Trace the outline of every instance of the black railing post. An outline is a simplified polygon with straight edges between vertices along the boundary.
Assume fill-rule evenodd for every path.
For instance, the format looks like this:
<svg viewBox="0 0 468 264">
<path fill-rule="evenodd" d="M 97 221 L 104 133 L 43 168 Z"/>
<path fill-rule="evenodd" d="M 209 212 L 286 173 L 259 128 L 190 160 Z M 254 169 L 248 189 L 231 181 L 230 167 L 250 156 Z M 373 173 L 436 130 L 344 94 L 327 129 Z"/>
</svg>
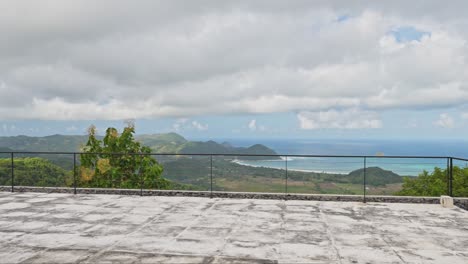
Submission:
<svg viewBox="0 0 468 264">
<path fill-rule="evenodd" d="M 210 155 L 210 198 L 213 198 L 213 155 Z"/>
<path fill-rule="evenodd" d="M 143 176 L 144 174 L 143 172 L 142 174 L 140 170 L 140 175 L 141 173 L 140 180 L 140 196 L 143 196 L 144 178 Z M 142 157 L 136 157 L 136 154 L 132 154 L 134 153 L 130 154 L 133 155 L 133 159 L 138 158 L 142 158 L 143 160 L 144 156 Z"/>
<path fill-rule="evenodd" d="M 14 154 L 15 153 L 11 152 L 11 192 L 14 192 Z"/>
<path fill-rule="evenodd" d="M 449 195 L 450 195 L 450 167 L 449 163 L 450 159 L 451 158 L 447 157 L 446 174 L 446 181 L 447 185 L 446 188 L 447 186 L 446 194 Z"/>
<path fill-rule="evenodd" d="M 366 157 L 364 157 L 363 179 L 363 202 L 366 203 Z"/>
<path fill-rule="evenodd" d="M 453 196 L 453 159 L 451 156 L 450 161 L 450 170 L 449 187 L 450 187 L 449 190 L 449 196 Z"/>
<path fill-rule="evenodd" d="M 74 193 L 76 196 L 77 192 L 77 187 L 76 170 L 76 153 L 73 153 L 73 181 Z"/>
<path fill-rule="evenodd" d="M 288 193 L 288 156 L 285 156 L 285 197 L 287 197 Z"/>
</svg>

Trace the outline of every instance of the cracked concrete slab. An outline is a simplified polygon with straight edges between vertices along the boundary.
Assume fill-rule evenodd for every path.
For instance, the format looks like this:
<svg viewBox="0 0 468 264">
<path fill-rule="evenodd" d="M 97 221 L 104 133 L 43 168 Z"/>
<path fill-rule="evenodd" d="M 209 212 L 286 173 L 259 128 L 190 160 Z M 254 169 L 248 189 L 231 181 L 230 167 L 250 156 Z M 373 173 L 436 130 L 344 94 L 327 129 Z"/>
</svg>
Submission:
<svg viewBox="0 0 468 264">
<path fill-rule="evenodd" d="M 458 208 L 446 208 L 432 204 L 419 204 L 336 202 L 268 200 L 149 196 L 87 195 L 0 192 L 0 263 L 236 263 L 463 263 L 468 263 L 468 212 Z"/>
</svg>

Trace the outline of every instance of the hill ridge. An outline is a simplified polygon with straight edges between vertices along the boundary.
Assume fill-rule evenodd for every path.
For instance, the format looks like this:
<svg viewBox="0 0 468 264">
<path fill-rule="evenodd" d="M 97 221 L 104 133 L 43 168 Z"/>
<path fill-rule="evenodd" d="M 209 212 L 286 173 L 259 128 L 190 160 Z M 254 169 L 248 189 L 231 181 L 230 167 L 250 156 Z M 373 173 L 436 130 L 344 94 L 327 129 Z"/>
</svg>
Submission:
<svg viewBox="0 0 468 264">
<path fill-rule="evenodd" d="M 168 133 L 148 134 L 135 135 L 136 140 L 151 148 L 154 153 L 194 154 L 216 154 L 273 155 L 278 155 L 275 151 L 261 144 L 255 144 L 249 147 L 233 147 L 230 143 L 226 142 L 219 143 L 212 140 L 204 141 L 189 141 L 180 134 L 173 132 Z M 72 152 L 79 151 L 81 146 L 86 143 L 88 135 L 66 135 L 56 134 L 40 137 L 28 136 L 22 135 L 14 136 L 0 137 L 0 148 L 16 151 L 55 151 Z M 102 139 L 102 136 L 97 137 Z"/>
</svg>

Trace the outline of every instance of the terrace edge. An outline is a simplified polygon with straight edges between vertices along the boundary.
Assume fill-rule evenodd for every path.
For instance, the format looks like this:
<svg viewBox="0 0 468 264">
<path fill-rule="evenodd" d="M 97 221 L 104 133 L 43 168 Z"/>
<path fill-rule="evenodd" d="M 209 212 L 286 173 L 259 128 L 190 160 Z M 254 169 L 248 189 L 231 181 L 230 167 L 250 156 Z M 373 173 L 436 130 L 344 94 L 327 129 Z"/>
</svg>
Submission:
<svg viewBox="0 0 468 264">
<path fill-rule="evenodd" d="M 175 190 L 158 190 L 136 189 L 122 189 L 100 188 L 76 188 L 76 194 L 103 194 L 126 195 L 153 196 L 177 196 L 194 197 L 217 198 L 250 199 L 268 199 L 291 200 L 329 201 L 352 202 L 363 202 L 364 198 L 362 195 L 314 194 L 296 194 L 274 193 L 261 193 L 245 192 L 197 191 Z M 386 196 L 366 195 L 366 202 L 397 203 L 440 204 L 440 197 L 395 196 Z M 69 187 L 44 187 L 22 186 L 14 186 L 14 192 L 28 192 L 51 193 L 68 193 L 73 194 L 75 190 Z M 454 198 L 454 203 L 457 207 L 468 210 L 468 198 Z M 11 186 L 0 186 L 0 191 L 5 192 L 11 192 Z"/>
</svg>

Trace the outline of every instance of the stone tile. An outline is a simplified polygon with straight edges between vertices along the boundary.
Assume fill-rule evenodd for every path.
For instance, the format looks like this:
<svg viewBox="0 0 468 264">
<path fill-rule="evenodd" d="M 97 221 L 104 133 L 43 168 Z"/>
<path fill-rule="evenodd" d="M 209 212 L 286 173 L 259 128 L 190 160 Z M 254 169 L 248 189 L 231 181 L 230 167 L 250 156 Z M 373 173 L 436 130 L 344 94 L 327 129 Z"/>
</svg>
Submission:
<svg viewBox="0 0 468 264">
<path fill-rule="evenodd" d="M 71 262 L 81 261 L 85 263 L 152 263 L 156 262 L 171 263 L 398 263 L 468 263 L 468 212 L 456 208 L 450 209 L 428 204 L 395 204 L 343 202 L 293 201 L 180 197 L 149 197 L 114 195 L 86 195 L 13 193 L 0 192 L 0 262 L 60 262 L 65 259 Z"/>
<path fill-rule="evenodd" d="M 27 260 L 39 254 L 38 250 L 33 248 L 23 247 L 18 246 L 14 245 L 0 245 L 0 263 L 10 264 L 11 263 L 19 263 Z"/>
<path fill-rule="evenodd" d="M 237 224 L 240 228 L 245 229 L 270 229 L 268 230 L 276 229 L 280 229 L 284 225 L 284 221 L 283 221 L 279 218 L 272 219 L 258 218 L 247 217 L 243 217 L 237 220 Z"/>
<path fill-rule="evenodd" d="M 273 244 L 280 243 L 280 242 L 282 238 L 283 230 L 281 229 L 274 229 L 270 230 L 266 229 L 244 228 L 240 228 L 232 232 L 231 237 L 234 239 L 238 239 L 242 241 L 246 241 L 245 240 L 249 241 L 254 241 L 262 243 L 268 243 Z"/>
<path fill-rule="evenodd" d="M 173 238 L 161 236 L 147 236 L 139 235 L 137 236 L 129 236 L 119 241 L 112 246 L 113 250 L 133 252 L 159 253 L 162 253 L 166 249 L 167 245 Z"/>
<path fill-rule="evenodd" d="M 178 254 L 202 255 L 206 255 L 213 256 L 218 254 L 225 240 L 217 239 L 205 239 L 207 238 L 199 239 L 194 239 L 178 238 L 174 241 L 170 241 L 169 243 L 166 243 L 163 253 Z"/>
<path fill-rule="evenodd" d="M 387 242 L 384 241 L 381 236 L 377 235 L 373 233 L 365 234 L 358 234 L 338 233 L 334 233 L 333 236 L 335 245 L 339 247 L 363 247 L 376 248 L 380 248 L 388 246 Z"/>
<path fill-rule="evenodd" d="M 216 214 L 207 216 L 207 215 L 200 217 L 197 222 L 196 225 L 200 227 L 208 227 L 219 228 L 223 228 L 227 226 L 231 227 L 234 225 L 238 225 L 240 220 L 238 216 L 233 216 L 222 213 L 220 215 Z"/>
<path fill-rule="evenodd" d="M 279 247 L 280 258 L 279 261 L 281 263 L 325 263 L 336 262 L 337 260 L 336 254 L 331 249 L 329 244 L 321 245 L 314 244 L 294 243 L 282 243 Z"/>
<path fill-rule="evenodd" d="M 134 225 L 126 224 L 128 225 L 118 224 L 91 224 L 87 223 L 88 228 L 81 232 L 79 233 L 85 236 L 93 236 L 100 237 L 98 236 L 117 235 L 126 235 L 131 233 L 139 228 L 139 225 Z"/>
<path fill-rule="evenodd" d="M 0 212 L 3 211 L 14 210 L 23 209 L 29 207 L 31 207 L 31 205 L 30 203 L 22 202 L 8 202 L 0 204 Z"/>
<path fill-rule="evenodd" d="M 163 254 L 165 255 L 151 256 L 145 256 L 140 258 L 138 263 L 144 264 L 165 263 L 172 263 L 176 264 L 187 263 L 187 264 L 194 263 L 213 263 L 214 257 L 210 256 L 203 256 L 181 255 L 177 255 Z M 229 263 L 227 262 L 221 262 L 224 263 Z"/>
<path fill-rule="evenodd" d="M 143 227 L 139 230 L 131 234 L 131 236 L 154 236 L 161 237 L 174 238 L 187 228 L 186 226 L 172 226 L 160 225 L 159 223 L 155 223 L 153 222 Z"/>
<path fill-rule="evenodd" d="M 307 232 L 312 231 L 321 232 L 325 231 L 327 227 L 323 221 L 308 222 L 302 221 L 285 221 L 283 227 L 285 230 L 298 231 L 305 231 Z"/>
<path fill-rule="evenodd" d="M 178 238 L 181 239 L 190 239 L 194 240 L 206 238 L 207 239 L 213 239 L 222 240 L 230 233 L 232 229 L 230 228 L 216 228 L 196 227 L 187 228 L 184 232 L 179 234 Z"/>
<path fill-rule="evenodd" d="M 338 247 L 338 254 L 340 259 L 340 263 L 367 264 L 372 264 L 403 263 L 403 261 L 392 249 L 387 247 L 385 248 L 358 247 L 357 247 Z"/>
<path fill-rule="evenodd" d="M 92 254 L 94 253 L 87 250 L 62 249 L 61 249 L 56 250 L 50 250 L 44 251 L 29 259 L 25 262 L 33 264 L 37 264 L 41 263 L 46 264 L 61 263 L 59 264 L 68 263 L 78 263 L 84 260 Z"/>
<path fill-rule="evenodd" d="M 408 263 L 425 263 L 423 264 L 437 263 L 463 264 L 467 263 L 467 255 L 460 252 L 437 250 L 420 249 L 416 250 L 400 249 L 396 249 L 396 251 L 403 260 Z"/>
<path fill-rule="evenodd" d="M 282 239 L 282 243 L 295 244 L 312 244 L 318 246 L 331 246 L 331 243 L 327 233 L 325 231 L 321 232 L 311 231 L 301 231 L 289 230 L 285 230 L 283 233 Z"/>
<path fill-rule="evenodd" d="M 312 222 L 314 222 L 321 221 L 320 214 L 317 212 L 304 213 L 300 212 L 300 213 L 294 211 L 292 212 L 286 211 L 286 213 L 284 217 L 284 219 L 286 222 L 293 221 Z"/>
<path fill-rule="evenodd" d="M 221 251 L 221 255 L 228 256 L 234 256 L 242 258 L 259 259 L 263 259 L 274 260 L 278 259 L 280 246 L 278 243 L 270 244 L 262 243 L 258 241 L 248 240 L 243 241 L 241 240 L 231 240 L 226 245 Z"/>
</svg>

